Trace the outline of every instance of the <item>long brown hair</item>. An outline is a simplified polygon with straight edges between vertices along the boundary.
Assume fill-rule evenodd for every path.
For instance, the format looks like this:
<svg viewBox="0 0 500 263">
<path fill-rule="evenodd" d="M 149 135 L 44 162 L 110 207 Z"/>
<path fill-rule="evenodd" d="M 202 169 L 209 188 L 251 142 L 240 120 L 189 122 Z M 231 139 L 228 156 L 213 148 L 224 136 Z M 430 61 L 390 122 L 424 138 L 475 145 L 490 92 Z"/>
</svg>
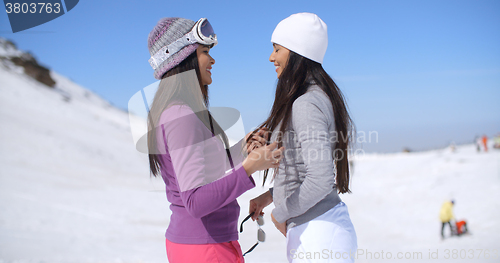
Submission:
<svg viewBox="0 0 500 263">
<path fill-rule="evenodd" d="M 224 131 L 211 115 L 208 109 L 209 105 L 208 86 L 202 84 L 197 55 L 196 50 L 179 64 L 167 72 L 163 75 L 153 100 L 148 116 L 148 132 L 147 137 L 148 141 L 150 172 L 153 177 L 159 176 L 162 165 L 160 153 L 162 154 L 161 150 L 157 149 L 157 141 L 156 136 L 158 124 L 160 120 L 161 115 L 169 106 L 180 103 L 188 105 L 207 128 L 211 129 L 212 133 L 220 138 L 226 147 L 226 151 L 229 155 L 229 142 L 227 136 Z M 193 83 L 195 76 L 189 79 L 187 85 L 172 84 L 169 78 L 174 77 L 179 74 L 188 72 L 193 69 L 196 73 L 197 83 Z"/>
<path fill-rule="evenodd" d="M 349 115 L 343 94 L 330 76 L 326 73 L 321 64 L 290 51 L 286 66 L 283 70 L 278 81 L 275 96 L 275 100 L 269 116 L 254 132 L 258 131 L 261 127 L 267 127 L 271 134 L 281 122 L 280 130 L 277 136 L 278 148 L 282 146 L 282 136 L 291 117 L 292 107 L 295 100 L 306 92 L 309 86 L 316 84 L 327 94 L 332 104 L 336 131 L 338 136 L 332 154 L 333 159 L 336 163 L 336 186 L 339 193 L 350 193 L 349 186 L 349 163 L 347 154 L 349 149 L 349 144 L 353 141 L 355 130 L 353 122 Z M 265 170 L 263 184 L 265 183 L 269 170 Z M 279 169 L 275 169 L 274 174 L 275 175 Z"/>
</svg>

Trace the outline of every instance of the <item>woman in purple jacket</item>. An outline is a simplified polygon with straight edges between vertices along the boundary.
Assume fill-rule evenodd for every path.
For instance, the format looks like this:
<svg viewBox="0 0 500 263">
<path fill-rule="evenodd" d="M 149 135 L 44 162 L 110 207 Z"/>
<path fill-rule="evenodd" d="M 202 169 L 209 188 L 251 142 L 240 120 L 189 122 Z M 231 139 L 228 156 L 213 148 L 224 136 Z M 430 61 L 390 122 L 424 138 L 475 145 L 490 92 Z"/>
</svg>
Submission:
<svg viewBox="0 0 500 263">
<path fill-rule="evenodd" d="M 217 39 L 209 22 L 204 17 L 196 22 L 181 18 L 162 18 L 148 36 L 148 46 L 151 57 L 149 61 L 154 70 L 154 77 L 161 80 L 148 115 L 148 142 L 150 169 L 154 176 L 161 175 L 166 185 L 166 192 L 172 213 L 166 235 L 166 243 L 167 255 L 170 262 L 244 262 L 238 241 L 237 224 L 239 213 L 239 206 L 235 198 L 256 185 L 250 175 L 259 170 L 278 167 L 284 147 L 274 150 L 278 144 L 265 145 L 265 140 L 258 134 L 252 142 L 261 147 L 249 152 L 250 144 L 246 144 L 249 135 L 231 148 L 225 132 L 214 119 L 208 109 L 208 85 L 212 82 L 211 69 L 215 61 L 208 52 L 217 43 Z"/>
</svg>

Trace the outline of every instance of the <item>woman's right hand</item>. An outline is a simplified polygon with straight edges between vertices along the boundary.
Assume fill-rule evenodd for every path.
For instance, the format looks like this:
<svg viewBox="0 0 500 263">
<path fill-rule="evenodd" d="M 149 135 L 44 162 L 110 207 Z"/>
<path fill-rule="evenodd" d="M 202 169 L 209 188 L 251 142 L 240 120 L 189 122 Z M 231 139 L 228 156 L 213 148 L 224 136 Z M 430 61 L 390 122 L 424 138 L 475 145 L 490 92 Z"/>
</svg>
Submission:
<svg viewBox="0 0 500 263">
<path fill-rule="evenodd" d="M 271 168 L 279 168 L 279 161 L 281 160 L 284 149 L 284 147 L 279 148 L 281 149 L 274 150 L 277 146 L 277 142 L 272 142 L 274 143 L 257 148 L 250 152 L 248 156 L 245 159 L 242 164 L 248 176 L 250 176 L 257 171 L 264 170 Z"/>
<path fill-rule="evenodd" d="M 259 215 L 265 215 L 262 211 L 264 208 L 273 202 L 273 198 L 269 190 L 259 196 L 251 200 L 250 201 L 249 210 L 249 214 L 254 213 L 253 217 L 252 215 L 252 220 L 256 220 Z"/>
<path fill-rule="evenodd" d="M 258 131 L 254 133 L 252 132 L 248 133 L 245 137 L 246 146 L 246 150 L 247 154 L 248 154 L 255 149 L 260 147 L 266 145 L 269 138 L 269 129 L 265 127 L 261 127 Z M 253 136 L 250 138 L 248 137 Z"/>
</svg>

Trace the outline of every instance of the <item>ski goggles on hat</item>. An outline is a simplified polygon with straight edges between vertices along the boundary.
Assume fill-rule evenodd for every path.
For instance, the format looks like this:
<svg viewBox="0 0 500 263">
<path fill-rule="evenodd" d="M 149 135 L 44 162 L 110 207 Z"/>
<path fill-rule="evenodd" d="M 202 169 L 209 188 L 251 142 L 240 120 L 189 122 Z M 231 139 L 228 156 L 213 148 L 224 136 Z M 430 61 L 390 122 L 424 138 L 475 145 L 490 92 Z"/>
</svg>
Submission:
<svg viewBox="0 0 500 263">
<path fill-rule="evenodd" d="M 264 225 L 264 221 L 262 215 L 259 215 L 259 216 L 256 221 L 258 225 L 257 239 L 258 239 L 257 243 L 252 246 L 248 251 L 243 254 L 243 256 L 244 256 L 254 250 L 259 243 L 265 241 L 265 233 L 261 228 L 262 225 Z M 245 218 L 242 222 L 240 226 L 240 233 L 243 232 L 243 223 L 250 219 L 254 214 L 254 212 L 253 212 Z"/>
<path fill-rule="evenodd" d="M 163 62 L 186 46 L 192 44 L 197 43 L 205 45 L 210 45 L 214 46 L 218 43 L 216 34 L 214 32 L 213 28 L 210 23 L 206 18 L 201 18 L 196 22 L 191 31 L 186 34 L 172 43 L 168 45 L 163 47 L 159 50 L 148 60 L 153 69 L 156 70 Z"/>
</svg>

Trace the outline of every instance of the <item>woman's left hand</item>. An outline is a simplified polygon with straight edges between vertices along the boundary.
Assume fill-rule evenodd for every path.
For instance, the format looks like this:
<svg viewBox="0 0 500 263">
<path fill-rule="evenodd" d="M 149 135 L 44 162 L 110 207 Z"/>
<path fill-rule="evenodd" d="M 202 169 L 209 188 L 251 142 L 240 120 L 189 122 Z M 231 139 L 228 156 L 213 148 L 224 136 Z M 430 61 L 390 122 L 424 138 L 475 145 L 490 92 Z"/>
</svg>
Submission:
<svg viewBox="0 0 500 263">
<path fill-rule="evenodd" d="M 278 230 L 286 237 L 286 230 L 287 226 L 286 225 L 286 221 L 283 223 L 279 223 L 274 217 L 272 213 L 271 214 L 272 222 L 273 222 Z"/>
</svg>

